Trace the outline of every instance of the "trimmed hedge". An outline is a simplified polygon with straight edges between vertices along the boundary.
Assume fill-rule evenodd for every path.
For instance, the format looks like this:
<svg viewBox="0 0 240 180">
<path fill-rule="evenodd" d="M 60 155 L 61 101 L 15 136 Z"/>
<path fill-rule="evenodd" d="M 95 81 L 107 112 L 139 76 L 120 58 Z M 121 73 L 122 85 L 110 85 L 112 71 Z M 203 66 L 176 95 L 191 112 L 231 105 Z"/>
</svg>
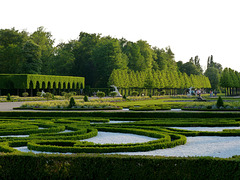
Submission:
<svg viewBox="0 0 240 180">
<path fill-rule="evenodd" d="M 58 155 L 47 155 L 39 154 L 41 155 L 25 154 L 5 154 L 0 156 L 0 178 L 3 179 L 85 179 L 161 179 L 239 179 L 240 175 L 240 163 L 238 158 L 225 159 L 206 157 L 189 157 L 185 158 L 149 156 L 134 156 L 112 155 L 85 154 L 71 155 L 66 156 Z"/>
<path fill-rule="evenodd" d="M 49 88 L 53 90 L 53 83 L 57 89 L 64 89 L 63 85 L 65 84 L 65 89 L 68 89 L 68 85 L 70 89 L 77 89 L 84 88 L 85 86 L 85 78 L 83 77 L 62 76 L 45 75 L 27 74 L 0 74 L 0 89 L 30 89 L 30 83 L 32 83 L 33 89 L 37 89 L 37 81 L 39 84 L 39 88 L 42 89 L 44 88 L 42 86 L 44 82 L 45 84 L 45 89 Z M 50 87 L 47 87 L 49 83 Z"/>
<path fill-rule="evenodd" d="M 95 112 L 57 112 L 53 111 L 45 112 L 20 111 L 6 111 L 4 112 L 0 112 L 0 117 L 23 117 L 21 116 L 30 117 L 117 117 L 138 118 L 231 118 L 240 118 L 240 113 L 234 112 L 227 112 L 223 113 L 215 112 L 201 112 L 197 113 L 193 112 L 101 112 L 103 111 Z"/>
<path fill-rule="evenodd" d="M 151 137 L 160 138 L 160 139 L 147 142 L 143 143 L 139 143 L 119 144 L 96 144 L 88 146 L 82 146 L 82 144 L 71 142 L 73 146 L 69 147 L 65 147 L 49 145 L 49 142 L 53 143 L 55 142 L 59 144 L 62 143 L 58 141 L 38 141 L 34 142 L 32 141 L 28 143 L 28 148 L 32 150 L 52 152 L 60 152 L 64 153 L 68 152 L 77 153 L 83 152 L 88 153 L 98 153 L 121 152 L 125 152 L 144 151 L 148 151 L 157 149 L 161 149 L 173 147 L 187 143 L 186 142 L 186 137 L 184 136 L 179 135 L 175 134 L 165 134 L 160 132 L 148 130 L 132 128 L 111 128 L 104 127 L 100 128 L 97 128 L 100 130 L 109 132 L 117 132 L 130 133 L 148 136 Z M 64 144 L 66 141 L 63 142 Z"/>
</svg>

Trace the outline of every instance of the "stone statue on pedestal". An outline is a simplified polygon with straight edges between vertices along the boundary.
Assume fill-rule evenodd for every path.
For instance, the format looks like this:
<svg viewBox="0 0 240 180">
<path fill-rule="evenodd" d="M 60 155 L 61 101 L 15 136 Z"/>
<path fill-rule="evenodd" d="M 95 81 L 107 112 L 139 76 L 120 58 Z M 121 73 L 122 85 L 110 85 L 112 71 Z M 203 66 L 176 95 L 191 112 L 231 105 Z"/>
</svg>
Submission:
<svg viewBox="0 0 240 180">
<path fill-rule="evenodd" d="M 119 92 L 116 86 L 114 85 L 109 85 L 115 89 L 116 90 L 112 92 L 116 92 L 118 97 L 122 97 L 122 96 Z"/>
</svg>

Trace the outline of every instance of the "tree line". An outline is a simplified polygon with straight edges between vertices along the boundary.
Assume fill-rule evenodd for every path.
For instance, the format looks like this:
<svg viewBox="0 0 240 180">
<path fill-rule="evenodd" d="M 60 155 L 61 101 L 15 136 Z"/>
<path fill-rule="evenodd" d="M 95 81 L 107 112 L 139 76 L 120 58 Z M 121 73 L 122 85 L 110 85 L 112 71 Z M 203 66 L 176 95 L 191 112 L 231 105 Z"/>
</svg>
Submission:
<svg viewBox="0 0 240 180">
<path fill-rule="evenodd" d="M 173 71 L 160 70 L 136 71 L 137 72 L 118 69 L 117 70 L 113 70 L 113 71 L 109 79 L 109 85 L 116 85 L 117 87 L 124 88 L 155 88 L 162 89 L 166 88 L 171 89 L 185 89 L 190 87 L 201 88 L 211 88 L 211 85 L 209 80 L 206 76 L 200 75 L 195 75 L 191 74 L 189 77 L 186 73 L 181 73 L 181 72 L 177 70 Z"/>
<path fill-rule="evenodd" d="M 220 77 L 222 70 L 220 64 L 213 62 L 212 56 L 209 57 L 208 62 L 209 66 L 204 73 L 200 65 L 200 58 L 196 56 L 185 63 L 181 61 L 176 62 L 172 51 L 170 47 L 160 48 L 149 45 L 147 41 L 141 40 L 134 42 L 129 41 L 123 38 L 119 39 L 108 36 L 103 36 L 100 34 L 81 32 L 77 39 L 55 45 L 54 40 L 51 33 L 46 31 L 44 27 L 39 27 L 35 32 L 31 33 L 24 31 L 19 31 L 14 28 L 10 29 L 0 29 L 0 73 L 11 74 L 31 74 L 54 75 L 61 75 L 85 77 L 86 81 L 86 85 L 93 87 L 107 87 L 111 84 L 119 85 L 123 87 L 137 86 L 142 87 L 154 87 L 161 88 L 165 87 L 174 88 L 179 88 L 192 86 L 199 87 L 209 87 L 208 77 L 211 85 L 215 89 L 219 88 L 220 82 Z M 116 80 L 119 72 L 118 78 L 124 80 Z"/>
</svg>

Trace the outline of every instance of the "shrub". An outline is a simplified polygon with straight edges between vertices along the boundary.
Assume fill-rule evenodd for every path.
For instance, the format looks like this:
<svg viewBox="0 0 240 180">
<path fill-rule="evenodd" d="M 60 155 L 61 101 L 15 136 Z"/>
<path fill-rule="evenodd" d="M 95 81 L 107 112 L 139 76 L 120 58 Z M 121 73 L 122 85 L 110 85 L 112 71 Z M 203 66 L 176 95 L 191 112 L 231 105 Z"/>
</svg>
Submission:
<svg viewBox="0 0 240 180">
<path fill-rule="evenodd" d="M 216 103 L 217 108 L 224 107 L 223 101 L 220 95 L 217 101 L 217 105 Z"/>
<path fill-rule="evenodd" d="M 88 101 L 88 96 L 86 94 L 84 97 L 84 102 L 88 102 L 89 100 Z"/>
<path fill-rule="evenodd" d="M 42 92 L 40 92 L 38 91 L 36 95 L 39 97 L 41 97 Z"/>
<path fill-rule="evenodd" d="M 27 92 L 26 92 L 22 93 L 23 98 L 24 97 L 26 97 L 30 94 Z"/>
<path fill-rule="evenodd" d="M 70 100 L 68 99 L 72 98 L 70 97 L 74 95 L 70 92 L 68 93 L 64 93 L 65 100 L 66 99 Z"/>
<path fill-rule="evenodd" d="M 7 95 L 7 99 L 6 97 L 7 101 L 11 101 L 11 97 L 9 92 Z"/>
<path fill-rule="evenodd" d="M 112 91 L 111 93 L 110 91 L 110 96 L 114 97 L 113 98 L 117 96 L 117 92 Z"/>
<path fill-rule="evenodd" d="M 48 92 L 44 94 L 43 93 L 44 98 L 48 99 L 47 100 L 47 101 L 52 98 L 52 94 Z"/>
<path fill-rule="evenodd" d="M 139 93 L 137 91 L 133 91 L 132 94 L 132 96 L 137 96 Z"/>
<path fill-rule="evenodd" d="M 73 97 L 71 97 L 69 104 L 69 108 L 71 108 L 76 105 L 76 103 Z"/>
<path fill-rule="evenodd" d="M 99 97 L 100 98 L 105 97 L 105 93 L 101 91 L 98 91 L 97 93 L 97 97 Z"/>
<path fill-rule="evenodd" d="M 126 101 L 127 98 L 125 94 L 123 95 L 123 99 L 125 99 Z"/>
<path fill-rule="evenodd" d="M 159 93 L 162 95 L 165 95 L 166 91 L 165 93 L 165 90 L 163 90 Z"/>
</svg>

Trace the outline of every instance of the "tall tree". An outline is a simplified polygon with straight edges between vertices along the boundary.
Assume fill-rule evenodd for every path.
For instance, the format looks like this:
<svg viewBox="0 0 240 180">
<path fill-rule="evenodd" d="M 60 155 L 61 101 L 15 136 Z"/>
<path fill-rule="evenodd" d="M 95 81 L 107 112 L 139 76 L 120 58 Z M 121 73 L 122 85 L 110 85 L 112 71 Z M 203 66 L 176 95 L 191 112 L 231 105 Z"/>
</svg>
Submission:
<svg viewBox="0 0 240 180">
<path fill-rule="evenodd" d="M 221 75 L 222 69 L 223 69 L 221 64 L 219 63 L 214 62 L 213 59 L 213 55 L 212 55 L 208 57 L 207 64 L 207 68 L 212 67 L 217 68 L 215 69 L 219 69 L 218 70 Z"/>
<path fill-rule="evenodd" d="M 74 43 L 74 47 L 72 47 L 75 59 L 74 62 L 74 67 L 73 69 L 74 75 L 78 76 L 82 76 L 86 78 L 86 84 L 90 85 L 90 86 L 94 87 L 95 79 L 97 78 L 96 74 L 97 68 L 92 57 L 93 56 L 93 52 L 97 45 L 100 40 L 100 34 L 91 34 L 84 32 L 80 32 L 78 41 Z"/>
<path fill-rule="evenodd" d="M 18 73 L 22 73 L 22 65 L 24 61 L 23 52 L 23 48 L 24 44 L 28 39 L 29 38 L 27 32 L 24 31 L 20 32 L 18 31 L 13 28 L 11 29 L 0 29 L 0 73 L 9 73 L 13 74 Z"/>
<path fill-rule="evenodd" d="M 137 44 L 140 48 L 141 55 L 143 56 L 144 60 L 144 61 L 141 65 L 142 68 L 140 69 L 143 71 L 151 69 L 149 70 L 151 70 L 153 66 L 153 54 L 154 56 L 153 50 L 152 50 L 150 45 L 149 45 L 146 41 L 140 40 L 136 42 L 138 43 Z"/>
<path fill-rule="evenodd" d="M 40 74 L 41 72 L 42 62 L 40 58 L 41 56 L 41 52 L 40 47 L 31 40 L 29 40 L 24 44 L 23 51 L 23 52 L 25 60 L 23 67 L 23 72 L 27 74 Z"/>
<path fill-rule="evenodd" d="M 74 75 L 72 71 L 74 66 L 74 62 L 75 58 L 72 50 L 75 44 L 75 41 L 71 41 L 67 43 L 62 43 L 60 44 L 56 47 L 54 52 L 54 56 L 53 56 L 49 66 L 50 68 L 48 73 L 50 74 L 57 75 L 63 75 L 67 76 L 70 75 Z"/>
<path fill-rule="evenodd" d="M 113 69 L 126 69 L 127 67 L 127 57 L 122 53 L 120 45 L 118 40 L 110 37 L 103 37 L 105 38 L 101 38 L 101 39 L 94 50 L 92 56 L 95 67 L 97 67 L 97 71 L 91 73 L 96 73 L 96 78 L 94 83 L 95 87 L 106 87 L 107 85 L 107 81 L 112 73 Z"/>
<path fill-rule="evenodd" d="M 187 62 L 183 64 L 182 64 L 179 70 L 181 71 L 179 72 L 186 73 L 189 77 L 191 74 L 195 75 L 199 75 L 201 74 L 199 70 L 196 65 L 193 65 L 195 64 L 191 62 Z"/>
<path fill-rule="evenodd" d="M 208 67 L 204 74 L 205 76 L 209 78 L 211 85 L 212 88 L 217 90 L 219 88 L 220 76 L 218 69 L 213 67 Z"/>
<path fill-rule="evenodd" d="M 50 66 L 52 62 L 51 61 L 53 57 L 53 53 L 54 49 L 53 44 L 54 46 L 54 39 L 52 39 L 52 35 L 50 32 L 46 32 L 45 28 L 42 26 L 40 27 L 38 27 L 36 31 L 33 33 L 32 33 L 30 37 L 33 41 L 35 43 L 39 46 L 41 54 L 42 67 L 41 68 L 41 74 L 51 74 L 51 68 Z"/>
<path fill-rule="evenodd" d="M 124 43 L 120 41 L 120 42 L 122 45 L 122 47 L 123 53 L 127 55 L 128 59 L 128 67 L 130 70 L 137 71 L 141 71 L 142 69 L 142 67 L 144 63 L 144 58 L 141 53 L 139 45 L 135 43 L 131 42 L 126 42 Z"/>
</svg>

